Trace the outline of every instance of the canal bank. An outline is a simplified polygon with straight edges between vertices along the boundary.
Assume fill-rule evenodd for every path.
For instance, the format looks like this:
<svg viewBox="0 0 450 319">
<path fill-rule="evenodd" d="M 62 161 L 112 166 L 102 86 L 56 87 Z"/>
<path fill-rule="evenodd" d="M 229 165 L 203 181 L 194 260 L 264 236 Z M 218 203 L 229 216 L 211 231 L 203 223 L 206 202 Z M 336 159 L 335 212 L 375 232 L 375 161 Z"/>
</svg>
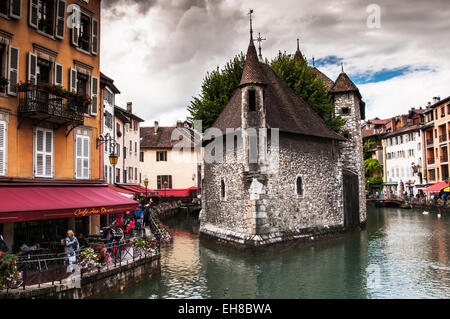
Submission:
<svg viewBox="0 0 450 319">
<path fill-rule="evenodd" d="M 449 264 L 450 220 L 446 215 L 439 219 L 436 214 L 423 215 L 421 210 L 407 210 L 392 208 L 380 208 L 368 207 L 368 219 L 366 228 L 361 231 L 354 231 L 339 238 L 262 256 L 250 256 L 199 240 L 199 224 L 197 218 L 184 215 L 163 221 L 171 228 L 175 230 L 173 243 L 161 248 L 161 272 L 152 278 L 119 293 L 108 294 L 107 298 L 447 298 L 450 294 L 450 268 Z"/>
</svg>

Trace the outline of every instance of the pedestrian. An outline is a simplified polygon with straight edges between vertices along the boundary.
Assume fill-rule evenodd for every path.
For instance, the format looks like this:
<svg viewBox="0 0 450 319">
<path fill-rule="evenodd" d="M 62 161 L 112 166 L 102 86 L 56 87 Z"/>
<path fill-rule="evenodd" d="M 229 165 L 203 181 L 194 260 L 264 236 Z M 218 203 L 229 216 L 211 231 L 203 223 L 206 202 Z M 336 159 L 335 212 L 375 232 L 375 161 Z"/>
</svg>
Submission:
<svg viewBox="0 0 450 319">
<path fill-rule="evenodd" d="M 379 197 L 379 193 L 380 192 L 376 191 L 376 196 L 377 200 Z"/>
<path fill-rule="evenodd" d="M 78 241 L 74 234 L 72 230 L 68 230 L 67 232 L 67 236 L 65 240 L 65 252 L 67 256 L 69 261 L 69 265 L 71 265 L 76 262 L 76 251 L 78 251 L 79 245 Z"/>
<path fill-rule="evenodd" d="M 0 251 L 5 252 L 7 252 L 9 250 L 5 241 L 4 240 L 3 236 L 0 233 Z"/>
</svg>

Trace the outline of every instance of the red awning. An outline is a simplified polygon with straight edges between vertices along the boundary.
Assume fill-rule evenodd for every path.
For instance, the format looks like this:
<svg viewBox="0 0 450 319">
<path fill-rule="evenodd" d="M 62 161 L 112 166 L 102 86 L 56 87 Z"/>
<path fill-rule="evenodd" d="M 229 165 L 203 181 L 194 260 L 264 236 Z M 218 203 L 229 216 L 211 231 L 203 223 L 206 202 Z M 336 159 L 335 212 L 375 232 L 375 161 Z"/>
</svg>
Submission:
<svg viewBox="0 0 450 319">
<path fill-rule="evenodd" d="M 444 188 L 449 186 L 449 184 L 445 182 L 438 182 L 424 189 L 424 192 L 439 192 Z"/>
<path fill-rule="evenodd" d="M 0 223 L 62 218 L 81 217 L 93 215 L 119 213 L 137 210 L 139 206 L 137 202 L 104 186 L 72 186 L 5 186 L 0 187 Z"/>
<path fill-rule="evenodd" d="M 108 188 L 109 188 L 117 192 L 125 194 L 133 195 L 136 193 L 125 189 L 119 188 L 112 185 L 108 184 Z"/>
<path fill-rule="evenodd" d="M 153 196 L 158 197 L 190 197 L 191 195 L 191 190 L 189 189 L 180 189 L 176 190 L 172 189 L 167 189 L 169 190 L 151 190 L 152 193 L 156 193 L 151 195 Z"/>
</svg>

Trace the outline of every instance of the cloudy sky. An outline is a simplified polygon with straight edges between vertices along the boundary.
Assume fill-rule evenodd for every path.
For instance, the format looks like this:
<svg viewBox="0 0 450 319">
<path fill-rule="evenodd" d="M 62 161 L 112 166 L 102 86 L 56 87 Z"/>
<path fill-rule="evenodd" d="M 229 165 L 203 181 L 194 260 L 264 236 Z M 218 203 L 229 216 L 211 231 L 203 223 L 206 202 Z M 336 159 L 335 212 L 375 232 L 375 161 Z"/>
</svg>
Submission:
<svg viewBox="0 0 450 319">
<path fill-rule="evenodd" d="M 263 56 L 269 58 L 275 57 L 279 50 L 294 53 L 296 46 L 296 38 L 300 36 L 300 49 L 309 61 L 315 56 L 316 65 L 333 80 L 337 79 L 343 61 L 345 71 L 358 86 L 367 105 L 366 118 L 378 117 L 383 118 L 407 112 L 412 107 L 423 107 L 435 96 L 446 97 L 450 95 L 450 1 L 442 0 L 275 0 L 102 0 L 101 67 L 103 73 L 113 78 L 121 93 L 116 99 L 116 104 L 123 107 L 129 101 L 133 102 L 134 112 L 147 121 L 143 125 L 152 125 L 156 119 L 163 125 L 172 125 L 178 120 L 184 120 L 188 114 L 186 108 L 192 97 L 199 94 L 201 82 L 207 71 L 222 66 L 237 53 L 246 52 L 249 36 L 248 12 L 251 7 L 254 11 L 253 20 L 254 31 L 267 39 L 262 46 Z M 380 8 L 380 20 L 375 18 L 377 8 Z"/>
</svg>

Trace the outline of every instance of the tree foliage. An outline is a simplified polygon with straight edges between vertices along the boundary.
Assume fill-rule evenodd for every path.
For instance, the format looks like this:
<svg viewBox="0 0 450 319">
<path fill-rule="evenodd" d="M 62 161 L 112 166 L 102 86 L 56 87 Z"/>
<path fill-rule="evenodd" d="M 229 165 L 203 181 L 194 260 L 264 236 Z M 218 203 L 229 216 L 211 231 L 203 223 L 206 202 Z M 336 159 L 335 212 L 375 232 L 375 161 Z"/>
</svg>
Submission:
<svg viewBox="0 0 450 319">
<path fill-rule="evenodd" d="M 340 116 L 334 117 L 334 105 L 332 97 L 327 91 L 322 79 L 317 78 L 313 70 L 309 68 L 306 61 L 298 62 L 290 55 L 280 53 L 276 58 L 266 62 L 294 91 L 298 96 L 308 103 L 311 107 L 324 121 L 327 126 L 338 133 L 346 121 Z M 227 63 L 223 69 L 219 71 L 219 69 L 207 73 L 202 83 L 201 92 L 198 97 L 194 97 L 187 108 L 190 114 L 187 121 L 201 120 L 204 130 L 211 127 L 239 85 L 242 74 L 245 61 L 245 55 L 241 53 Z"/>
<path fill-rule="evenodd" d="M 366 176 L 371 176 L 373 173 L 378 172 L 382 172 L 383 168 L 383 167 L 379 162 L 378 160 L 373 158 L 369 158 L 364 161 L 364 165 Z"/>
</svg>

